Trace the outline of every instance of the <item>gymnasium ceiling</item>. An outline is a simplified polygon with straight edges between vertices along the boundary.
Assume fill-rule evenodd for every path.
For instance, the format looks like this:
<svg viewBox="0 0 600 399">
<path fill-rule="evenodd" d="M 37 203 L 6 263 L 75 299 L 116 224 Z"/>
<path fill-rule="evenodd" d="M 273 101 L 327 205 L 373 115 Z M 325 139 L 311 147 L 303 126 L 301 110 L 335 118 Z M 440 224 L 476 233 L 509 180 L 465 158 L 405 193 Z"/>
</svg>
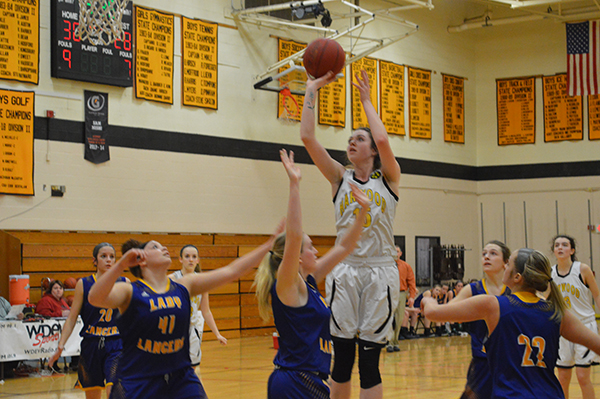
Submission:
<svg viewBox="0 0 600 399">
<path fill-rule="evenodd" d="M 433 0 L 434 8 L 450 9 L 458 9 L 458 12 L 449 13 L 452 17 L 448 24 L 448 32 L 457 33 L 467 30 L 474 30 L 506 25 L 512 25 L 515 29 L 519 29 L 519 25 L 541 20 L 550 20 L 558 23 L 600 19 L 600 0 L 564 0 L 560 1 L 552 0 Z M 384 0 L 388 3 L 407 3 L 407 0 Z"/>
</svg>

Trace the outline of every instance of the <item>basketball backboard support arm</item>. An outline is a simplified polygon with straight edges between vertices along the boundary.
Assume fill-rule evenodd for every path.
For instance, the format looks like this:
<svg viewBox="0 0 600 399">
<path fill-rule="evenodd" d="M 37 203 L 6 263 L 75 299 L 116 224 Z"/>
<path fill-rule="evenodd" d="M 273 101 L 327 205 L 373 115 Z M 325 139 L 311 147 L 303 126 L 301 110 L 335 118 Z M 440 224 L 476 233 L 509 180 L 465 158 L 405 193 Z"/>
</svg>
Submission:
<svg viewBox="0 0 600 399">
<path fill-rule="evenodd" d="M 336 40 L 345 37 L 352 39 L 352 47 L 344 50 L 354 55 L 346 60 L 346 65 L 356 61 L 413 34 L 418 31 L 418 25 L 392 15 L 391 12 L 396 10 L 420 7 L 432 9 L 433 5 L 431 0 L 424 1 L 416 0 L 398 0 L 409 4 L 400 6 L 396 1 L 397 6 L 389 9 L 379 10 L 372 12 L 345 0 L 309 0 L 305 1 L 293 1 L 286 3 L 252 8 L 232 9 L 231 16 L 235 21 L 270 26 L 284 26 L 288 28 L 323 31 L 329 39 Z M 290 21 L 268 16 L 263 13 L 322 3 L 340 3 L 349 8 L 351 13 L 336 15 L 336 19 L 354 19 L 362 17 L 367 18 L 353 26 L 340 32 L 332 29 L 306 25 L 306 21 Z M 257 76 L 254 87 L 258 89 L 266 89 L 265 85 L 285 75 L 287 70 L 280 74 L 279 69 L 287 65 L 293 67 L 300 62 L 305 50 L 302 50 L 269 66 L 264 73 Z M 398 35 L 379 38 L 370 38 L 362 35 L 365 26 L 377 19 L 382 20 L 404 27 L 407 31 Z M 359 43 L 368 47 L 359 51 L 357 47 Z M 278 91 L 277 86 L 268 89 Z"/>
</svg>

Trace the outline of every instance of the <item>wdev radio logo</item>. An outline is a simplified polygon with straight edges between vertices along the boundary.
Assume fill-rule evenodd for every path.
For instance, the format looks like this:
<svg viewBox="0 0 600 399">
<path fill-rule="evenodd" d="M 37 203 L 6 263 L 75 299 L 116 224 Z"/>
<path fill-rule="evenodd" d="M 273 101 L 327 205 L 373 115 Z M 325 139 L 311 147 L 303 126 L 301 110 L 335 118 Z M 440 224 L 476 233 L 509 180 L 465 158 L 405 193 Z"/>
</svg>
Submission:
<svg viewBox="0 0 600 399">
<path fill-rule="evenodd" d="M 51 325 L 44 324 L 34 325 L 31 324 L 26 326 L 27 332 L 31 341 L 32 341 L 34 347 L 40 346 L 46 343 L 55 341 L 59 341 L 62 329 L 61 325 L 58 323 Z"/>
</svg>

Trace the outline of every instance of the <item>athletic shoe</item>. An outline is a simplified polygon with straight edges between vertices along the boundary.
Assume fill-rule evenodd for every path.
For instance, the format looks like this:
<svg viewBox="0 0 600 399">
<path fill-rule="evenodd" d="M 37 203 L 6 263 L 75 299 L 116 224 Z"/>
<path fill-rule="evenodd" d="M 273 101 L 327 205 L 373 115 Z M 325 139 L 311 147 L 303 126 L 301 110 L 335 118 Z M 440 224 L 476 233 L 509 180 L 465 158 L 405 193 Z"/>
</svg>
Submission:
<svg viewBox="0 0 600 399">
<path fill-rule="evenodd" d="M 386 351 L 389 352 L 394 352 L 394 347 L 391 345 L 389 345 L 386 347 Z"/>
</svg>

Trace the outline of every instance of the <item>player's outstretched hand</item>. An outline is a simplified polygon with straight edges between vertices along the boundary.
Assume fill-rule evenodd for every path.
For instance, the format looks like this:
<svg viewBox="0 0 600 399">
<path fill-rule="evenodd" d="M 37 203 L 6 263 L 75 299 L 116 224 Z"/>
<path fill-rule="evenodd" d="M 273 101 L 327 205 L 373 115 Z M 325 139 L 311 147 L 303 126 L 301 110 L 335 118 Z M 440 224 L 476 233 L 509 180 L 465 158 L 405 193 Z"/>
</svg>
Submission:
<svg viewBox="0 0 600 399">
<path fill-rule="evenodd" d="M 290 182 L 299 182 L 301 179 L 301 172 L 299 167 L 295 165 L 294 160 L 294 155 L 293 151 L 289 151 L 289 156 L 285 148 L 280 151 L 280 157 L 288 175 Z"/>
<path fill-rule="evenodd" d="M 321 77 L 317 79 L 313 79 L 309 77 L 308 76 L 307 83 L 307 92 L 309 88 L 314 88 L 314 90 L 318 90 L 322 87 L 336 80 L 337 79 L 335 74 L 331 71 L 330 71 Z"/>
<path fill-rule="evenodd" d="M 352 85 L 358 89 L 360 94 L 360 99 L 362 103 L 366 102 L 371 101 L 370 94 L 370 87 L 368 74 L 365 70 L 361 70 L 360 75 L 358 73 L 355 75 L 356 79 L 356 82 L 352 81 Z"/>
</svg>

